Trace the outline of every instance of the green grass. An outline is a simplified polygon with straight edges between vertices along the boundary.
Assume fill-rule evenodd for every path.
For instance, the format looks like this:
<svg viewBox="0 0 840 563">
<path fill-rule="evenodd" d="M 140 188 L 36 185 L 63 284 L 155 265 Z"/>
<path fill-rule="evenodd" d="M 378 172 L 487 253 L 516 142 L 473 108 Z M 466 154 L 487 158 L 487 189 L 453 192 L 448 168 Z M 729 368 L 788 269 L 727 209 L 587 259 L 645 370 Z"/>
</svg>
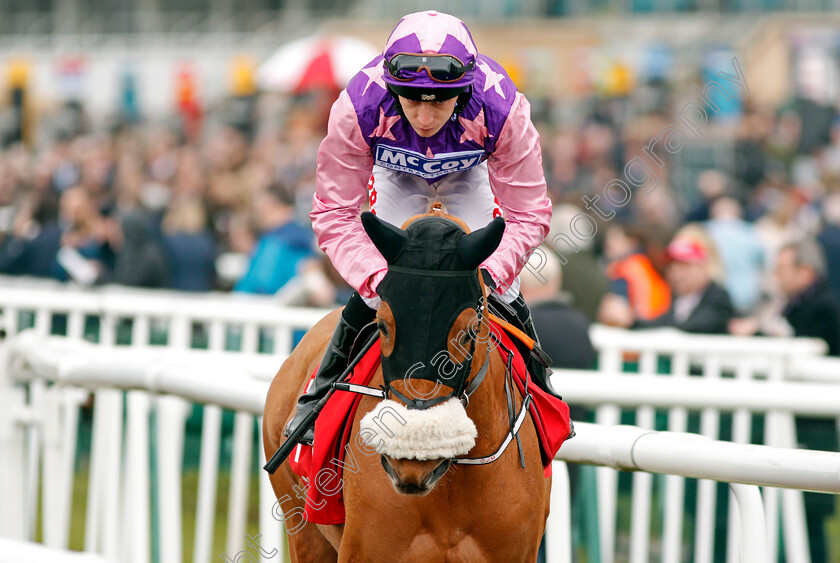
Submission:
<svg viewBox="0 0 840 563">
<path fill-rule="evenodd" d="M 829 559 L 831 563 L 840 563 L 840 495 L 837 495 L 835 503 L 835 514 L 828 522 L 826 526 L 826 533 L 829 540 Z"/>
</svg>

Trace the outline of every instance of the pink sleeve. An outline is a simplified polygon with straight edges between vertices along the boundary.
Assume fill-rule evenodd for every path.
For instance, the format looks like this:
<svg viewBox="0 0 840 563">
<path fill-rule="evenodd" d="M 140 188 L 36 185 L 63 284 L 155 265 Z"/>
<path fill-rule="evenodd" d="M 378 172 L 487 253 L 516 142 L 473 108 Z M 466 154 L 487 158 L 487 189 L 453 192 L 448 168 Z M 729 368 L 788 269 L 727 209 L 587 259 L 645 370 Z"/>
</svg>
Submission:
<svg viewBox="0 0 840 563">
<path fill-rule="evenodd" d="M 530 252 L 540 244 L 549 232 L 552 209 L 547 190 L 542 163 L 539 135 L 530 118 L 530 105 L 523 95 L 517 91 L 515 101 L 497 142 L 496 149 L 488 159 L 490 185 L 503 211 L 506 222 L 505 232 L 498 248 L 481 266 L 489 270 L 497 283 L 497 291 L 502 294 L 512 283 L 526 262 Z"/>
<path fill-rule="evenodd" d="M 317 158 L 316 190 L 310 215 L 319 246 L 327 255 L 341 276 L 364 297 L 375 297 L 375 289 L 385 274 L 386 263 L 365 232 L 359 218 L 361 207 L 367 196 L 367 183 L 372 173 L 373 159 L 370 149 L 362 136 L 353 104 L 344 90 L 331 109 L 327 135 L 320 145 Z"/>
</svg>

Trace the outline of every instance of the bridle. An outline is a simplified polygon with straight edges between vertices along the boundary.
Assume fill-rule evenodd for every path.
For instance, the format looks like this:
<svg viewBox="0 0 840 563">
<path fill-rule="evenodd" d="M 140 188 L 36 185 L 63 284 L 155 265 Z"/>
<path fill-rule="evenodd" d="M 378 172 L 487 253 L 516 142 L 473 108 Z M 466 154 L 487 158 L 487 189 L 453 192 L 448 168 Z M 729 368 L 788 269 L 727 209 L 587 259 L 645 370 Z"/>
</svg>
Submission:
<svg viewBox="0 0 840 563">
<path fill-rule="evenodd" d="M 444 402 L 457 396 L 466 409 L 469 404 L 470 398 L 484 380 L 489 370 L 489 362 L 492 350 L 490 343 L 505 350 L 507 358 L 504 377 L 509 423 L 509 431 L 497 449 L 490 455 L 475 458 L 461 457 L 450 458 L 449 463 L 457 465 L 485 465 L 499 459 L 512 441 L 516 438 L 519 454 L 521 467 L 525 467 L 524 456 L 519 435 L 532 399 L 529 389 L 530 375 L 526 374 L 522 403 L 517 414 L 514 416 L 513 381 L 513 351 L 506 347 L 490 326 L 487 326 L 490 336 L 487 340 L 484 361 L 475 375 L 471 379 L 462 378 L 458 386 L 450 393 L 430 399 L 410 399 L 386 382 L 380 389 L 367 386 L 343 382 L 337 382 L 333 384 L 334 389 L 378 398 L 385 400 L 392 394 L 409 408 L 426 409 Z M 469 353 L 465 362 L 457 369 L 466 369 L 469 375 L 477 345 L 479 330 L 471 331 Z M 478 326 L 481 327 L 485 321 L 486 297 L 482 296 L 477 308 Z M 377 329 L 368 338 L 363 347 L 367 350 L 379 337 L 380 333 Z"/>
</svg>

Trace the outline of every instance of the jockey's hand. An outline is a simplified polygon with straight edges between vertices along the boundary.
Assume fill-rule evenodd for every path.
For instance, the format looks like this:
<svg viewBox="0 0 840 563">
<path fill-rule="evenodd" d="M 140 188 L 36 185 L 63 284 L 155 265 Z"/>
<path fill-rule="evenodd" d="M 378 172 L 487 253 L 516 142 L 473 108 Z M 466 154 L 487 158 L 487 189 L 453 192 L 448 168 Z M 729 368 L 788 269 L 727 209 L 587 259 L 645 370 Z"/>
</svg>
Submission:
<svg viewBox="0 0 840 563">
<path fill-rule="evenodd" d="M 484 282 L 486 286 L 490 288 L 492 291 L 496 289 L 496 285 L 494 280 L 493 280 L 492 276 L 488 270 L 482 268 L 480 271 Z"/>
</svg>

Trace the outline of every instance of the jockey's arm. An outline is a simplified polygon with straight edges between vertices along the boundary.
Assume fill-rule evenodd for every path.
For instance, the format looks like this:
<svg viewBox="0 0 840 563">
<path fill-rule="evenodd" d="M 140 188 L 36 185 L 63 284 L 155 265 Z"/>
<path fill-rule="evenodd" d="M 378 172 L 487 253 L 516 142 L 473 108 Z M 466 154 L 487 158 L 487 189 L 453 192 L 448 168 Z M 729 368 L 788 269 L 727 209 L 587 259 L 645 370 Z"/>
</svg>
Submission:
<svg viewBox="0 0 840 563">
<path fill-rule="evenodd" d="M 372 298 L 376 296 L 375 290 L 385 273 L 387 264 L 364 231 L 359 217 L 361 206 L 366 198 L 366 188 L 373 165 L 372 153 L 360 130 L 353 105 L 346 91 L 343 91 L 331 109 L 327 135 L 320 145 L 317 158 L 316 188 L 310 217 L 319 245 L 345 280 L 364 297 Z"/>
<path fill-rule="evenodd" d="M 552 212 L 551 202 L 548 198 L 538 133 L 530 118 L 530 105 L 523 95 L 517 92 L 512 108 L 499 136 L 495 150 L 488 159 L 489 180 L 492 190 L 504 212 L 506 223 L 505 233 L 498 248 L 480 267 L 489 271 L 496 283 L 498 293 L 502 293 L 510 286 L 527 261 L 530 252 L 540 244 L 549 232 Z"/>
</svg>

